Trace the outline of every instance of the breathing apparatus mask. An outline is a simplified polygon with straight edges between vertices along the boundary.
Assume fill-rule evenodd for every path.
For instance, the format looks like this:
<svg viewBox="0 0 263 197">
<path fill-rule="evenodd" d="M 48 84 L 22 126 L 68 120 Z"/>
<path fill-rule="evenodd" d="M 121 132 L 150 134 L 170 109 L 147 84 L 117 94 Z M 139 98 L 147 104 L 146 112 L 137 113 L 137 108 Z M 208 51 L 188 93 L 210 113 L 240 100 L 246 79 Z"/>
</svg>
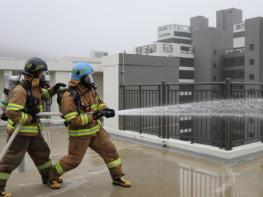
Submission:
<svg viewBox="0 0 263 197">
<path fill-rule="evenodd" d="M 42 73 L 39 78 L 39 87 L 42 88 L 49 88 L 50 86 L 46 80 L 45 77 L 44 73 Z"/>
<path fill-rule="evenodd" d="M 32 87 L 48 88 L 49 88 L 49 85 L 45 78 L 44 72 L 39 72 L 37 73 L 32 76 L 32 80 L 31 81 Z"/>
<path fill-rule="evenodd" d="M 93 90 L 97 89 L 97 88 L 93 79 L 92 74 L 88 74 L 88 75 L 82 77 L 81 80 L 81 84 L 82 84 L 89 89 L 95 89 Z"/>
</svg>

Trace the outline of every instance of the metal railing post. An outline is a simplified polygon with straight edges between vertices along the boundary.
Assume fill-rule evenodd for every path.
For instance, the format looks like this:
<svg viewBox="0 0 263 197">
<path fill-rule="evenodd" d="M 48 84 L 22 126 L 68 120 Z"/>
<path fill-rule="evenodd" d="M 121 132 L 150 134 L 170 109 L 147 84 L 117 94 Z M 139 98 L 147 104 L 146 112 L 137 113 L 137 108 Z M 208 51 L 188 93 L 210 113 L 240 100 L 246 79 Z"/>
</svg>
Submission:
<svg viewBox="0 0 263 197">
<path fill-rule="evenodd" d="M 231 127 L 231 117 L 226 117 L 224 121 L 225 121 L 225 150 L 232 150 L 233 143 Z M 232 96 L 232 85 L 231 80 L 230 78 L 226 78 L 225 80 L 225 84 L 224 88 L 225 96 L 226 99 L 230 99 Z"/>
<path fill-rule="evenodd" d="M 158 116 L 158 137 L 160 137 L 161 139 L 162 135 L 162 120 L 161 116 Z M 162 105 L 161 96 L 162 89 L 162 85 L 158 85 L 158 105 L 161 106 Z"/>
<path fill-rule="evenodd" d="M 167 120 L 166 125 L 166 133 L 167 131 L 166 135 L 167 133 L 166 138 L 169 139 L 170 137 L 171 128 L 170 123 L 170 117 L 166 117 Z M 171 85 L 167 84 L 166 95 L 166 105 L 170 105 L 170 86 Z"/>
<path fill-rule="evenodd" d="M 126 109 L 126 86 L 125 85 L 121 86 L 123 87 L 123 109 Z M 126 116 L 123 116 L 123 130 L 126 130 Z"/>
<path fill-rule="evenodd" d="M 162 81 L 161 88 L 161 100 L 162 100 L 161 104 L 162 106 L 166 106 L 167 104 L 167 99 L 166 86 L 167 86 L 165 81 Z M 166 116 L 162 116 L 162 138 L 166 138 L 167 136 L 167 118 Z"/>
<path fill-rule="evenodd" d="M 139 108 L 142 108 L 142 87 L 143 86 L 139 85 Z M 141 135 L 142 131 L 142 116 L 139 116 L 139 132 Z"/>
</svg>

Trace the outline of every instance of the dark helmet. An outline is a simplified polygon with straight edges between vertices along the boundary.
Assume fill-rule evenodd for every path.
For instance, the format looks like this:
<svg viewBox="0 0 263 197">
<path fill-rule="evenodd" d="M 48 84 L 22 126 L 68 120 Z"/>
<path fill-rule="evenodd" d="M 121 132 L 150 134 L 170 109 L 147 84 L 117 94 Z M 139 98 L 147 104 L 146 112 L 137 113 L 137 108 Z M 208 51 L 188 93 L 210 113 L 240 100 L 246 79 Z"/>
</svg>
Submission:
<svg viewBox="0 0 263 197">
<path fill-rule="evenodd" d="M 40 72 L 47 71 L 47 66 L 46 62 L 41 59 L 37 57 L 32 57 L 34 58 L 30 58 L 25 64 L 25 65 L 24 69 L 22 73 L 25 75 L 27 75 L 33 77 L 40 73 Z"/>
</svg>

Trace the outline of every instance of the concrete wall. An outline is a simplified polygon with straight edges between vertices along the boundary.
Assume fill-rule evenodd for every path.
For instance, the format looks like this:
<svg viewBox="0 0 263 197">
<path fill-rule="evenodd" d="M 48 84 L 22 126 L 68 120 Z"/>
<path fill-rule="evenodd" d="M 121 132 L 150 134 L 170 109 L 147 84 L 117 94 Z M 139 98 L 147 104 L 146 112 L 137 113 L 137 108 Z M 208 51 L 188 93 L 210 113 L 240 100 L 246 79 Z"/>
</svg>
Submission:
<svg viewBox="0 0 263 197">
<path fill-rule="evenodd" d="M 196 17 L 191 17 L 190 19 L 191 29 L 192 31 L 196 31 L 201 29 L 205 29 L 208 28 L 209 22 L 209 21 L 206 17 L 202 16 L 194 16 Z"/>
<path fill-rule="evenodd" d="M 108 106 L 118 111 L 120 109 L 120 105 L 121 101 L 119 99 L 120 85 L 124 84 L 129 85 L 160 84 L 164 79 L 168 83 L 178 83 L 178 72 L 179 62 L 178 58 L 170 57 L 149 56 L 129 54 L 118 54 L 104 57 L 102 62 L 103 66 L 103 88 L 104 100 Z M 104 123 L 105 127 L 118 129 L 119 125 L 119 117 L 117 116 L 114 118 L 108 119 L 104 119 Z"/>
<path fill-rule="evenodd" d="M 217 29 L 215 28 L 209 27 L 211 28 L 207 28 L 198 30 L 192 32 L 192 40 L 193 44 L 195 47 L 195 56 L 194 63 L 195 67 L 194 80 L 196 82 L 206 82 L 213 81 L 213 76 L 216 76 L 216 80 L 217 82 L 220 78 L 220 58 L 219 37 L 219 33 Z M 216 68 L 213 67 L 214 63 L 216 63 Z M 215 51 L 216 49 L 216 53 L 215 55 Z"/>
<path fill-rule="evenodd" d="M 245 43 L 245 47 L 246 45 L 245 52 L 245 81 L 250 82 L 262 82 L 263 80 L 263 20 L 262 16 L 257 18 L 252 18 L 245 21 L 246 30 L 245 33 L 245 38 L 246 36 Z M 254 50 L 250 50 L 249 48 L 250 44 L 254 44 Z M 250 80 L 249 77 L 250 74 L 254 74 L 254 80 Z M 255 63 L 253 64 L 255 65 L 250 65 L 250 60 L 253 59 Z"/>
<path fill-rule="evenodd" d="M 147 56 L 143 55 L 125 54 L 119 54 L 119 69 L 120 75 L 119 79 L 121 86 L 124 82 L 125 85 L 136 85 L 155 84 L 159 84 L 163 81 L 166 81 L 168 83 L 178 83 L 179 77 L 178 75 L 179 71 L 179 59 L 174 57 Z M 124 74 L 123 72 L 123 62 L 124 63 Z M 123 73 L 125 78 L 123 80 Z"/>
<path fill-rule="evenodd" d="M 47 61 L 49 71 L 66 71 L 70 72 L 75 61 L 84 61 L 89 63 L 94 67 L 94 71 L 96 72 L 100 72 L 102 71 L 101 64 L 101 59 L 99 58 L 83 58 L 73 57 L 71 58 L 66 58 L 59 60 L 47 60 L 46 63 Z M 25 59 L 5 58 L 0 57 L 0 70 L 22 70 L 26 61 Z"/>
<path fill-rule="evenodd" d="M 234 8 L 230 8 L 232 9 L 221 10 L 217 11 L 216 14 L 216 26 L 220 33 L 222 39 L 220 43 L 223 50 L 224 49 L 228 49 L 233 48 L 233 28 L 234 24 L 241 23 L 242 21 L 242 10 Z"/>
<path fill-rule="evenodd" d="M 117 55 L 113 55 L 111 56 L 107 56 L 103 58 L 103 68 L 102 66 L 103 72 L 103 97 L 104 101 L 108 106 L 109 107 L 115 109 L 117 112 L 119 109 L 119 56 Z M 119 125 L 119 118 L 117 114 L 114 118 L 106 119 L 105 117 L 104 122 L 105 127 L 111 128 L 118 129 Z"/>
</svg>

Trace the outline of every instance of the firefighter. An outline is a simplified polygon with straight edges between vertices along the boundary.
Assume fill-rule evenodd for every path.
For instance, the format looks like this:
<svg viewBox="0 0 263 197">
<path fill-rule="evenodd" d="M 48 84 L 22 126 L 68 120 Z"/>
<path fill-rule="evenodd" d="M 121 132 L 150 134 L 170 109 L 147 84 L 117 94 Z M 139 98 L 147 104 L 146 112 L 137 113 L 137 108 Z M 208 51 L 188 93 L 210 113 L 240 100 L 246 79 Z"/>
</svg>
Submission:
<svg viewBox="0 0 263 197">
<path fill-rule="evenodd" d="M 115 116 L 115 112 L 113 109 L 109 109 L 96 92 L 96 87 L 92 77 L 93 69 L 90 64 L 83 62 L 74 64 L 68 90 L 63 93 L 59 105 L 67 126 L 68 126 L 69 140 L 68 154 L 62 158 L 54 165 L 49 174 L 50 184 L 53 184 L 61 176 L 66 172 L 76 168 L 81 162 L 88 147 L 89 147 L 100 155 L 103 159 L 110 172 L 114 185 L 118 185 L 124 187 L 131 187 L 131 183 L 123 178 L 124 176 L 121 165 L 121 160 L 115 146 L 110 139 L 109 136 L 103 128 L 99 120 L 102 117 L 110 118 Z"/>
<path fill-rule="evenodd" d="M 58 90 L 61 86 L 65 86 L 65 84 L 59 83 L 48 89 L 39 86 L 44 83 L 39 80 L 43 72 L 47 70 L 47 64 L 39 58 L 34 57 L 28 60 L 25 65 L 23 72 L 24 79 L 17 85 L 14 88 L 10 93 L 7 107 L 5 112 L 8 119 L 7 129 L 9 139 L 18 124 L 22 126 L 21 127 L 18 134 L 0 163 L 0 196 L 9 197 L 13 195 L 9 192 L 5 192 L 6 183 L 11 173 L 21 162 L 26 152 L 29 154 L 37 168 L 41 176 L 43 184 L 46 184 L 48 180 L 48 174 L 49 170 L 52 166 L 50 158 L 50 150 L 41 133 L 41 124 L 40 120 L 37 116 L 37 113 L 43 111 L 43 101 L 51 98 Z M 49 184 L 50 187 L 55 189 L 60 187 L 60 183 L 58 183 L 51 185 Z M 61 182 L 61 180 L 57 181 Z"/>
</svg>

